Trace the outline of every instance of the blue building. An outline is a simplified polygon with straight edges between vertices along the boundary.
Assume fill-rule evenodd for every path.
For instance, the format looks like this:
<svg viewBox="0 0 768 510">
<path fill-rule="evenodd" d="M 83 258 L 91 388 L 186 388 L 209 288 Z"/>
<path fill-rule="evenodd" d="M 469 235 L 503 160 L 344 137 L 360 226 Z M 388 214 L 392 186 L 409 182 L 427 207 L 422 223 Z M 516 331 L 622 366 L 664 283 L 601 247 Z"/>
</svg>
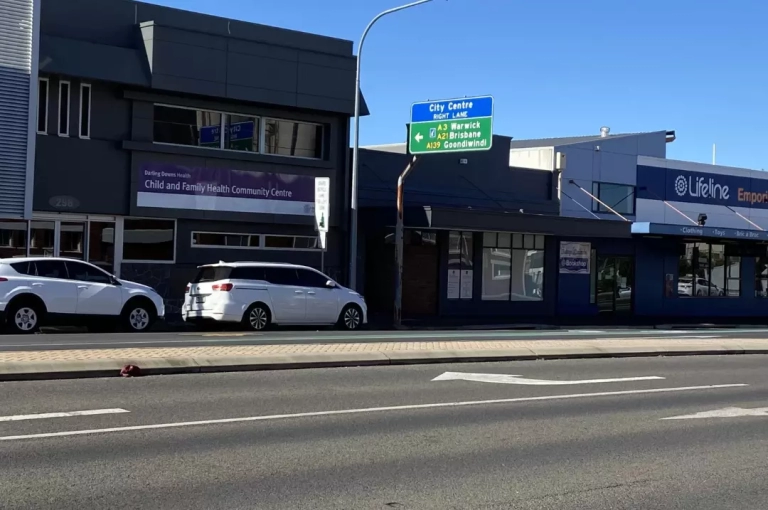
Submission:
<svg viewBox="0 0 768 510">
<path fill-rule="evenodd" d="M 406 244 L 404 282 L 404 316 L 485 319 L 496 321 L 630 322 L 720 320 L 759 320 L 768 313 L 768 208 L 768 173 L 665 159 L 667 145 L 676 139 L 673 131 L 613 135 L 605 127 L 595 136 L 525 140 L 495 136 L 491 152 L 424 156 L 406 184 L 405 203 Z M 368 147 L 361 156 L 361 215 L 360 282 L 375 311 L 390 314 L 394 273 L 393 228 L 395 221 L 395 181 L 409 159 L 404 144 Z"/>
</svg>

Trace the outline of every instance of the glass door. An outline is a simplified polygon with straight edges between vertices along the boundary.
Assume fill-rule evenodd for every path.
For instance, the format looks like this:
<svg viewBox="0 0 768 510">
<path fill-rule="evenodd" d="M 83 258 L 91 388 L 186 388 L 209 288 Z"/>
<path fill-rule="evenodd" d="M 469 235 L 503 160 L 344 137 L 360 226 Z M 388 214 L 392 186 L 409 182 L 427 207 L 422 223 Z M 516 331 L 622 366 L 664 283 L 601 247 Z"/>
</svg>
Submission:
<svg viewBox="0 0 768 510">
<path fill-rule="evenodd" d="M 597 256 L 596 276 L 597 280 L 596 286 L 597 294 L 596 299 L 599 313 L 608 313 L 627 314 L 632 313 L 632 299 L 634 283 L 634 257 Z"/>
</svg>

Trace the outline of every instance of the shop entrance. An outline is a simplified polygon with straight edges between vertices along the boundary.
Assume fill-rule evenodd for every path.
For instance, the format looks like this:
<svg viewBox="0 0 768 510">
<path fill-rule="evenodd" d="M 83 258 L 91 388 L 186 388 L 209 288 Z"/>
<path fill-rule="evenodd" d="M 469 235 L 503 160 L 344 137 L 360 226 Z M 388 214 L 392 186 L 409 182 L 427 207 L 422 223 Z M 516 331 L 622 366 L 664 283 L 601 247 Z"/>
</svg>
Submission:
<svg viewBox="0 0 768 510">
<path fill-rule="evenodd" d="M 596 272 L 596 299 L 599 313 L 616 314 L 631 314 L 633 310 L 634 266 L 634 257 L 622 256 L 597 256 Z"/>
</svg>

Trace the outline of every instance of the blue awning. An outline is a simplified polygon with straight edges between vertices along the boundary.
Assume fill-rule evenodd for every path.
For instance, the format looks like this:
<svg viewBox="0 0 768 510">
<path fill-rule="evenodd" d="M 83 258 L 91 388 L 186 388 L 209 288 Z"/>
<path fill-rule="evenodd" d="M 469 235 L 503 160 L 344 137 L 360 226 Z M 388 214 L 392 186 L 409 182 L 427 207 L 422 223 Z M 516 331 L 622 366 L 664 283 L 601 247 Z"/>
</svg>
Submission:
<svg viewBox="0 0 768 510">
<path fill-rule="evenodd" d="M 763 231 L 751 229 L 739 229 L 712 227 L 691 225 L 681 225 L 663 224 L 643 222 L 634 222 L 631 226 L 631 233 L 634 235 L 663 235 L 693 237 L 699 237 L 759 241 L 768 241 L 768 231 Z"/>
</svg>

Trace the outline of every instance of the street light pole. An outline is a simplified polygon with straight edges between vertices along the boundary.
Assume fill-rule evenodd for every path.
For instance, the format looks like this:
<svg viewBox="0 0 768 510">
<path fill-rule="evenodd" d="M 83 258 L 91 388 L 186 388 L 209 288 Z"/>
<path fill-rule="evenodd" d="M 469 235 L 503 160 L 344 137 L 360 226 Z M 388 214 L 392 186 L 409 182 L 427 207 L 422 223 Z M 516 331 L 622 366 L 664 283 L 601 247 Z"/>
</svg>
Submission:
<svg viewBox="0 0 768 510">
<path fill-rule="evenodd" d="M 354 113 L 354 133 L 352 167 L 351 200 L 350 251 L 349 274 L 349 285 L 351 289 L 356 290 L 357 284 L 357 255 L 358 193 L 358 164 L 359 142 L 360 102 L 361 97 L 360 88 L 361 60 L 364 41 L 370 29 L 383 16 L 432 1 L 433 0 L 420 0 L 386 10 L 380 13 L 372 19 L 363 32 L 358 46 L 357 55 Z"/>
</svg>

